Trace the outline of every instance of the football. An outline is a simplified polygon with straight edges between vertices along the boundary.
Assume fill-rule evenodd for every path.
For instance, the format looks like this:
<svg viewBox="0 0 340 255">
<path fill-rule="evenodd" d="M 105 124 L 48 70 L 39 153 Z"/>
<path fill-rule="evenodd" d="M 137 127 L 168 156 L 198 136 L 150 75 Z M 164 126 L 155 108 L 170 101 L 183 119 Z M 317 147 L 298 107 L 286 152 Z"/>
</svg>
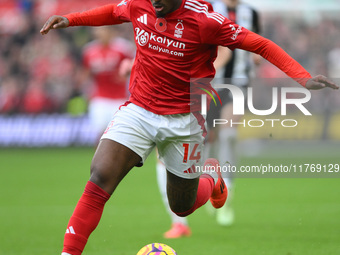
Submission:
<svg viewBox="0 0 340 255">
<path fill-rule="evenodd" d="M 146 245 L 139 250 L 137 254 L 138 255 L 177 255 L 177 254 L 174 249 L 173 249 L 169 246 L 165 244 L 159 243 L 153 243 Z"/>
</svg>

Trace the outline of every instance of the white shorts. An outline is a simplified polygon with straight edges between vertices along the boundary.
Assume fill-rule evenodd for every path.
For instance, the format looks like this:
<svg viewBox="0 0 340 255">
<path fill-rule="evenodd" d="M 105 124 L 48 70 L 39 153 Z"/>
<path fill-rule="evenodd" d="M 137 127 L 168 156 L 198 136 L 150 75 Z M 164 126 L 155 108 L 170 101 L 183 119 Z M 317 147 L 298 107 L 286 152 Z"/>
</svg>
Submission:
<svg viewBox="0 0 340 255">
<path fill-rule="evenodd" d="M 195 166 L 201 165 L 201 156 L 204 139 L 206 132 L 202 115 L 192 113 L 168 115 L 158 115 L 144 109 L 134 104 L 130 103 L 125 106 L 122 106 L 115 114 L 112 120 L 108 126 L 101 139 L 111 139 L 129 148 L 141 157 L 143 163 L 156 145 L 159 153 L 159 158 L 165 165 L 169 171 L 177 176 L 188 179 L 197 178 L 201 173 L 195 171 Z"/>
<path fill-rule="evenodd" d="M 108 124 L 111 120 L 114 114 L 119 108 L 120 106 L 126 102 L 126 99 L 115 99 L 105 98 L 97 97 L 99 98 L 94 98 L 90 101 L 89 106 L 89 116 L 92 127 L 94 128 L 97 133 L 101 135 L 104 131 Z"/>
</svg>

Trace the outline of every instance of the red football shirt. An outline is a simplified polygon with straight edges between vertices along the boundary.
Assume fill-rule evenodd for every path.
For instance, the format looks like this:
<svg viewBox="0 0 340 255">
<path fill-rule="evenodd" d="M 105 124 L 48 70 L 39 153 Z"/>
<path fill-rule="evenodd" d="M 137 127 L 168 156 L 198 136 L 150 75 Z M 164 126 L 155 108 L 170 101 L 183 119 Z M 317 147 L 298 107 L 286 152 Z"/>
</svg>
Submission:
<svg viewBox="0 0 340 255">
<path fill-rule="evenodd" d="M 162 18 L 157 18 L 150 0 L 125 0 L 116 6 L 112 5 L 111 17 L 107 17 L 106 24 L 116 24 L 124 22 L 132 22 L 134 29 L 135 40 L 137 48 L 136 59 L 132 70 L 129 88 L 131 94 L 130 101 L 148 110 L 158 114 L 171 114 L 186 113 L 192 111 L 193 107 L 190 103 L 190 94 L 193 90 L 190 86 L 191 79 L 204 78 L 213 78 L 215 73 L 213 65 L 217 52 L 217 45 L 222 45 L 234 49 L 241 44 L 246 34 L 247 30 L 235 24 L 223 16 L 212 11 L 212 6 L 204 1 L 184 0 L 180 8 Z M 75 16 L 67 16 L 70 21 L 70 25 L 86 25 L 83 21 L 79 24 L 71 18 Z M 104 15 L 104 7 L 100 13 Z M 198 87 L 208 86 L 202 84 Z M 197 105 L 197 110 L 201 108 Z"/>
<path fill-rule="evenodd" d="M 92 74 L 94 85 L 94 90 L 91 96 L 92 98 L 97 97 L 101 97 L 113 99 L 127 99 L 128 97 L 126 83 L 126 79 L 119 76 L 119 67 L 123 59 L 128 58 L 133 58 L 134 51 L 130 44 L 127 40 L 119 38 L 115 38 L 110 44 L 104 45 L 98 41 L 91 42 L 85 46 L 83 53 L 83 64 Z"/>
<path fill-rule="evenodd" d="M 148 110 L 158 114 L 177 114 L 200 110 L 199 100 L 190 100 L 190 94 L 200 94 L 200 88 L 209 88 L 210 84 L 206 81 L 202 82 L 202 78 L 212 79 L 215 73 L 213 63 L 217 54 L 217 45 L 227 46 L 231 49 L 239 48 L 259 54 L 277 66 L 289 76 L 297 80 L 302 86 L 311 77 L 309 73 L 279 47 L 271 41 L 253 33 L 229 20 L 220 14 L 213 12 L 212 7 L 209 3 L 201 0 L 183 0 L 181 6 L 175 11 L 162 18 L 157 18 L 150 0 L 124 0 L 120 3 L 104 6 L 82 13 L 66 14 L 71 26 L 89 25 L 94 26 L 116 24 L 127 22 L 132 22 L 137 50 L 135 62 L 132 70 L 129 88 L 131 94 L 130 101 Z"/>
<path fill-rule="evenodd" d="M 209 3 L 202 1 L 189 0 L 183 1 L 180 8 L 162 18 L 157 18 L 150 0 L 130 0 L 121 4 L 116 10 L 117 17 L 123 20 L 129 20 L 133 23 L 137 53 L 130 83 L 131 96 L 130 101 L 146 109 L 158 114 L 171 114 L 184 113 L 200 109 L 190 104 L 190 92 L 196 92 L 194 87 L 190 87 L 190 81 L 200 78 L 213 78 L 215 74 L 213 63 L 217 54 L 217 45 L 223 45 L 233 49 L 241 44 L 246 34 L 246 29 L 240 27 L 221 15 L 212 11 L 212 7 Z M 198 88 L 208 84 L 196 84 Z M 191 86 L 196 86 L 193 82 Z"/>
</svg>

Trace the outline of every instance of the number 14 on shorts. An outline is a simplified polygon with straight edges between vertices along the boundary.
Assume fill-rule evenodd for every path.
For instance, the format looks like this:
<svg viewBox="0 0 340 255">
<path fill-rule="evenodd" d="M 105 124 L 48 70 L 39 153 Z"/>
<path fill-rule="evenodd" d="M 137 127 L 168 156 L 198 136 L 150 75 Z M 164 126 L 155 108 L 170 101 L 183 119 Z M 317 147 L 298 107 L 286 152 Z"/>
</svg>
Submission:
<svg viewBox="0 0 340 255">
<path fill-rule="evenodd" d="M 190 144 L 188 143 L 183 143 L 184 151 L 183 163 L 187 163 L 189 158 L 189 160 L 196 160 L 197 163 L 200 159 L 201 157 L 201 153 L 199 150 L 197 153 L 197 149 L 199 145 L 200 144 L 194 144 L 194 148 L 193 146 L 191 153 L 190 150 Z M 190 152 L 190 156 L 189 154 Z"/>
</svg>

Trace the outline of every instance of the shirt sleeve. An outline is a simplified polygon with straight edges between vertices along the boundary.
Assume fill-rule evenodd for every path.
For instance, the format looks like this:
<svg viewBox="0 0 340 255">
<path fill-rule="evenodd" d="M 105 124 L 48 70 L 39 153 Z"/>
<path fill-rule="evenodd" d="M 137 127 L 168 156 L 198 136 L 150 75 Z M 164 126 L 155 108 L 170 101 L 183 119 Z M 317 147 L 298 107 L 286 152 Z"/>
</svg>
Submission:
<svg viewBox="0 0 340 255">
<path fill-rule="evenodd" d="M 78 13 L 80 12 L 64 15 L 69 21 L 69 26 L 98 26 L 120 24 L 126 22 L 130 22 L 130 7 L 132 0 L 124 0 L 118 4 L 110 4 L 99 7 L 84 12 Z"/>
<path fill-rule="evenodd" d="M 239 48 L 244 50 L 253 52 L 258 54 L 276 66 L 290 77 L 305 87 L 307 81 L 312 78 L 310 74 L 295 60 L 290 56 L 281 48 L 273 42 L 255 33 L 249 31 Z"/>
<path fill-rule="evenodd" d="M 244 39 L 248 32 L 249 31 L 245 28 L 236 24 L 222 15 L 215 12 L 210 12 L 205 21 L 201 23 L 200 27 L 201 39 L 202 43 L 217 45 L 228 47 L 232 50 L 239 47 L 242 43 Z"/>
</svg>

